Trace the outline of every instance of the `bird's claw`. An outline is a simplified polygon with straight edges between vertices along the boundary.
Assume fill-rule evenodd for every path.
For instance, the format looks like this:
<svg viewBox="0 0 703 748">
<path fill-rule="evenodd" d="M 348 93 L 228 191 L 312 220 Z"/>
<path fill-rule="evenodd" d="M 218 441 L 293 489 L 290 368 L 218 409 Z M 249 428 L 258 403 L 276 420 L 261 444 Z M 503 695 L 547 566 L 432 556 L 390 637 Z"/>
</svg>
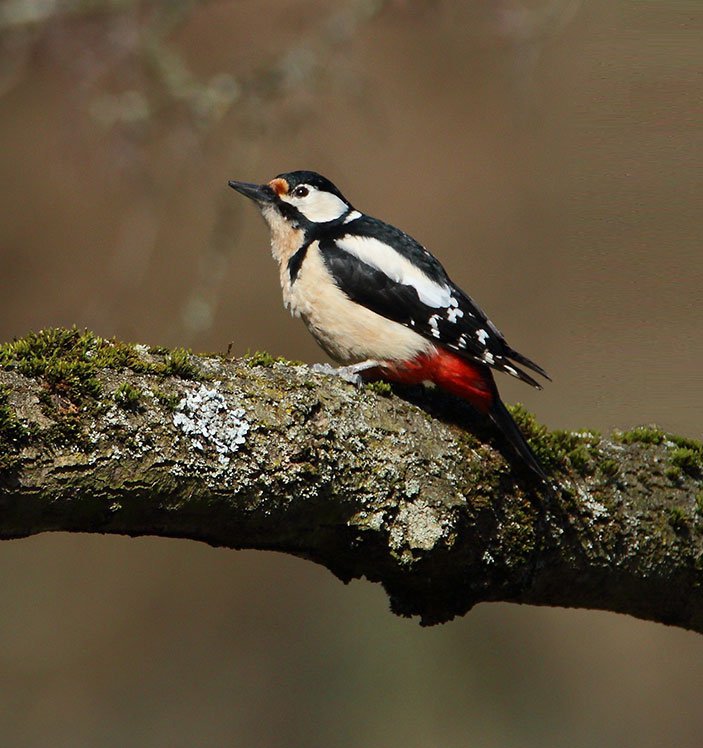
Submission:
<svg viewBox="0 0 703 748">
<path fill-rule="evenodd" d="M 339 377 L 355 386 L 360 387 L 364 384 L 364 380 L 360 373 L 379 366 L 379 362 L 374 360 L 368 360 L 352 365 L 339 367 L 335 367 L 326 363 L 321 364 L 319 363 L 312 365 L 311 369 L 316 373 Z"/>
</svg>

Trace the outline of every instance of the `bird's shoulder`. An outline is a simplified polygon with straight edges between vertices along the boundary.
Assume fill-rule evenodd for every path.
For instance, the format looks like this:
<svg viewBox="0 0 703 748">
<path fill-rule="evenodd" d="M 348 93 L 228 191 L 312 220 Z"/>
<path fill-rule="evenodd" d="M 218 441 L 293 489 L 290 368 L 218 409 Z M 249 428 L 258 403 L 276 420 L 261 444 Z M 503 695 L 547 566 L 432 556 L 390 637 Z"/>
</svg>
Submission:
<svg viewBox="0 0 703 748">
<path fill-rule="evenodd" d="M 351 220 L 333 227 L 326 238 L 330 241 L 338 242 L 344 240 L 350 241 L 369 239 L 381 243 L 385 248 L 379 247 L 379 256 L 385 249 L 390 260 L 394 253 L 406 260 L 433 281 L 444 285 L 449 281 L 446 271 L 440 262 L 416 239 L 392 224 L 366 214 L 361 213 Z M 382 262 L 380 255 L 378 260 Z"/>
</svg>

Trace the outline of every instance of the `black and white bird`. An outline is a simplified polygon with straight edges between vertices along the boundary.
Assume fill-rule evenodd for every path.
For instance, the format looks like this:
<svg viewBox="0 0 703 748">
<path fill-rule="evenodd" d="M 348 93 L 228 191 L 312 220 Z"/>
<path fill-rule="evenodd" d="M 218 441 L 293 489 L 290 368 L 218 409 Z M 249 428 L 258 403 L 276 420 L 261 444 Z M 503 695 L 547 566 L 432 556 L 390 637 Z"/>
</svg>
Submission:
<svg viewBox="0 0 703 748">
<path fill-rule="evenodd" d="M 322 348 L 336 361 L 348 365 L 365 377 L 405 383 L 429 382 L 465 400 L 492 419 L 525 464 L 544 480 L 543 469 L 499 396 L 491 370 L 503 371 L 541 390 L 541 386 L 524 368 L 549 379 L 542 368 L 514 350 L 475 302 L 451 281 L 440 262 L 413 238 L 394 226 L 357 211 L 330 180 L 312 171 L 287 172 L 262 185 L 230 181 L 230 186 L 256 203 L 270 229 L 272 255 L 278 263 L 284 303 L 293 316 L 301 318 Z"/>
</svg>

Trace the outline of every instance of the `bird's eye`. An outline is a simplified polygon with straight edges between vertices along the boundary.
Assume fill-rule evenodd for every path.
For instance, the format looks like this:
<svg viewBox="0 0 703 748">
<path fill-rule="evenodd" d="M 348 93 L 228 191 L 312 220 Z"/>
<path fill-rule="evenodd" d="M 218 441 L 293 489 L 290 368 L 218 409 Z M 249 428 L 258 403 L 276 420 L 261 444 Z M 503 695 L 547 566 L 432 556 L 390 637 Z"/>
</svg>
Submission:
<svg viewBox="0 0 703 748">
<path fill-rule="evenodd" d="M 293 192 L 294 196 L 302 198 L 307 196 L 309 193 L 308 187 L 302 185 L 295 188 Z"/>
</svg>

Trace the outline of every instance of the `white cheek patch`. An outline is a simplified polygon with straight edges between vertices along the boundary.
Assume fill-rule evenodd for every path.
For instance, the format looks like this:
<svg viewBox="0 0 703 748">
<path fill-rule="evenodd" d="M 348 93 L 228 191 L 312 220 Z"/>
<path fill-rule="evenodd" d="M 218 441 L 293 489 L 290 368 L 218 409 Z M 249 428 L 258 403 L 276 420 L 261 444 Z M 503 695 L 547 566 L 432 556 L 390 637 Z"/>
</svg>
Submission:
<svg viewBox="0 0 703 748">
<path fill-rule="evenodd" d="M 315 223 L 321 223 L 338 219 L 349 210 L 347 204 L 335 195 L 327 192 L 322 192 L 314 188 L 309 188 L 310 190 L 306 197 L 297 197 L 293 194 L 281 195 L 280 199 L 294 206 L 309 221 Z"/>
<path fill-rule="evenodd" d="M 435 282 L 408 260 L 388 245 L 374 238 L 347 235 L 337 241 L 337 246 L 353 255 L 365 263 L 384 273 L 395 282 L 413 287 L 416 291 L 421 302 L 431 307 L 437 308 L 450 306 L 452 300 L 451 289 Z"/>
</svg>

